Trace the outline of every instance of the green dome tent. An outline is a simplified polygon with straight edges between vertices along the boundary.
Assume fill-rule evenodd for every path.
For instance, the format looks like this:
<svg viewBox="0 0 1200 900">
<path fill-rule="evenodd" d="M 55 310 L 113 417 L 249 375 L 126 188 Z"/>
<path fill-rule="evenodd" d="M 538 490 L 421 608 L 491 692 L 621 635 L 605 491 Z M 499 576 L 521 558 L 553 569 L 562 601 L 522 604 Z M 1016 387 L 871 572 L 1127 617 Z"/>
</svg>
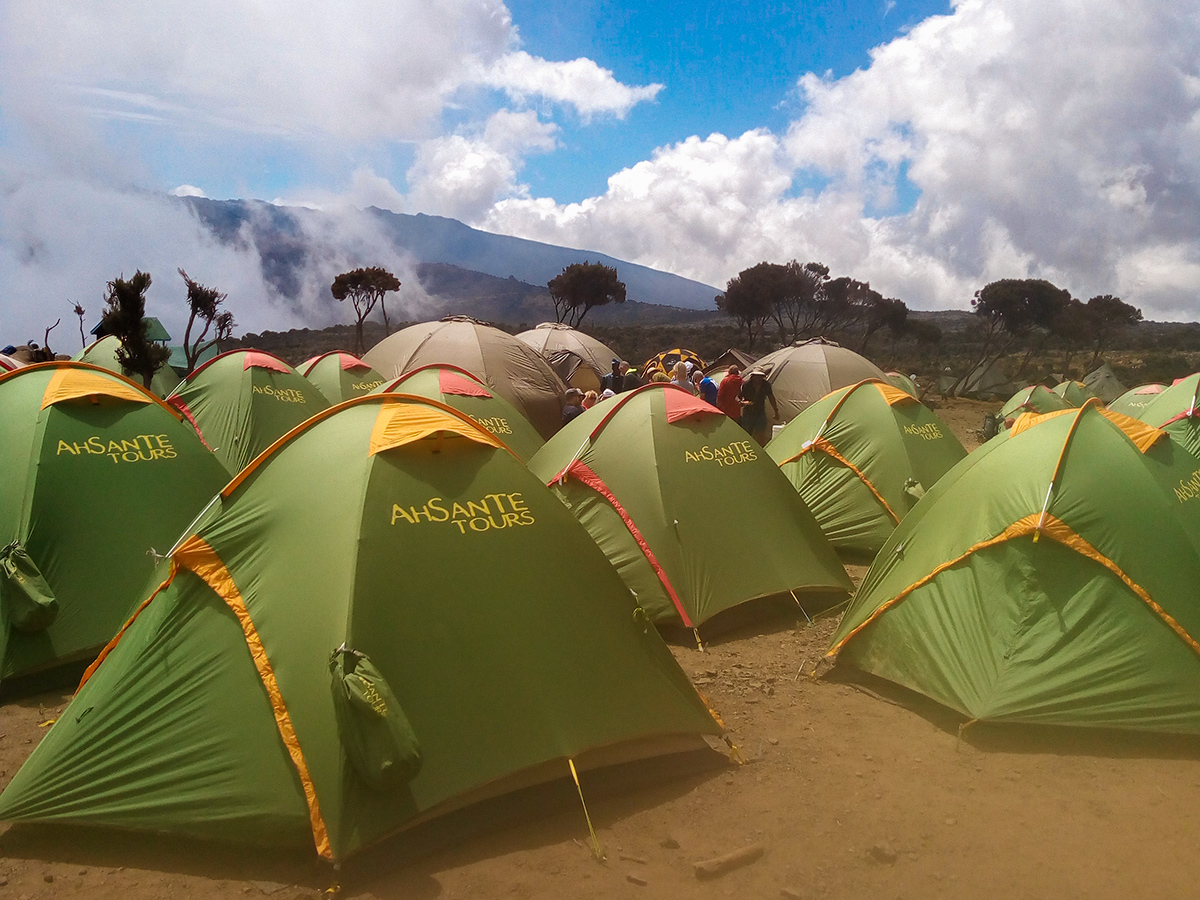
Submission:
<svg viewBox="0 0 1200 900">
<path fill-rule="evenodd" d="M 573 768 L 704 747 L 700 735 L 721 735 L 721 728 L 611 567 L 566 509 L 491 435 L 458 413 L 430 400 L 386 394 L 352 400 L 308 420 L 222 490 L 221 499 L 173 548 L 162 580 L 85 679 L 71 703 L 0 796 L 0 819 L 57 822 L 215 838 L 245 844 L 306 845 L 334 861 L 424 818 L 520 787 L 569 776 Z"/>
<path fill-rule="evenodd" d="M 872 557 L 919 498 L 967 453 L 953 433 L 933 412 L 899 387 L 872 380 L 833 392 L 805 409 L 769 443 L 765 449 L 810 508 L 835 550 Z"/>
<path fill-rule="evenodd" d="M 330 405 L 320 391 L 288 364 L 272 354 L 255 350 L 235 350 L 219 355 L 192 372 L 166 400 L 180 410 L 231 475 L 235 475 L 274 441 L 309 417 Z"/>
<path fill-rule="evenodd" d="M 1006 423 L 1024 413 L 1046 413 L 1071 408 L 1070 403 L 1043 385 L 1029 385 L 1018 391 L 1007 400 L 1000 410 L 1000 418 Z"/>
<path fill-rule="evenodd" d="M 43 629 L 21 630 L 21 608 L 29 597 L 0 569 L 0 677 L 6 678 L 90 658 L 112 637 L 126 617 L 135 594 L 154 572 L 153 550 L 163 552 L 227 480 L 227 473 L 176 412 L 135 383 L 101 367 L 78 363 L 59 362 L 25 366 L 0 378 L 0 454 L 5 474 L 0 480 L 0 548 L 9 548 L 2 555 L 15 564 L 13 541 L 25 553 L 55 599 L 58 615 Z M 29 570 L 30 583 L 38 584 L 33 570 Z"/>
<path fill-rule="evenodd" d="M 1200 372 L 1174 381 L 1171 387 L 1165 389 L 1143 408 L 1138 416 L 1140 420 L 1169 433 L 1172 438 L 1190 449 L 1196 455 L 1200 456 Z"/>
<path fill-rule="evenodd" d="M 1165 389 L 1166 385 L 1158 383 L 1150 383 L 1136 386 L 1127 391 L 1108 404 L 1109 409 L 1138 419 L 1142 410 L 1160 393 Z"/>
<path fill-rule="evenodd" d="M 1082 382 L 1071 380 L 1065 380 L 1056 385 L 1051 392 L 1061 398 L 1074 408 L 1082 407 L 1093 395 Z"/>
<path fill-rule="evenodd" d="M 365 354 L 364 359 L 390 381 L 414 369 L 431 364 L 451 364 L 466 370 L 516 407 L 545 440 L 561 427 L 566 387 L 547 361 L 531 347 L 503 331 L 465 316 L 451 316 L 440 321 L 413 325 L 387 337 Z"/>
<path fill-rule="evenodd" d="M 1102 403 L 1110 404 L 1120 396 L 1125 393 L 1126 389 L 1108 363 L 1104 363 L 1084 378 L 1082 383 L 1088 393 L 1100 399 Z"/>
<path fill-rule="evenodd" d="M 828 605 L 851 589 L 847 574 L 809 511 L 774 464 L 734 421 L 681 388 L 653 383 L 597 404 L 564 427 L 529 463 L 531 470 L 567 504 L 619 571 L 653 621 L 695 629 L 718 614 L 751 600 L 808 592 L 816 595 L 811 603 Z"/>
<path fill-rule="evenodd" d="M 870 379 L 887 380 L 887 376 L 881 369 L 859 354 L 823 338 L 797 342 L 756 360 L 755 367 L 765 370 L 781 414 L 772 424 L 785 424 L 793 419 L 805 408 L 834 390 Z"/>
<path fill-rule="evenodd" d="M 430 365 L 416 369 L 396 379 L 381 384 L 373 393 L 400 393 L 411 394 L 439 401 L 465 414 L 501 440 L 523 461 L 528 461 L 543 446 L 544 441 L 534 428 L 514 406 L 466 371 L 450 365 Z"/>
<path fill-rule="evenodd" d="M 300 365 L 297 370 L 311 382 L 331 405 L 370 393 L 385 382 L 383 377 L 359 358 L 345 351 L 333 351 L 311 358 Z"/>
<path fill-rule="evenodd" d="M 132 375 L 121 366 L 116 354 L 121 345 L 120 339 L 113 335 L 108 335 L 93 342 L 73 357 L 73 361 L 82 362 L 102 367 L 120 374 L 133 380 L 140 382 L 140 377 Z M 151 384 L 151 391 L 161 398 L 165 397 L 180 383 L 180 378 L 170 365 L 164 364 L 154 374 Z"/>
<path fill-rule="evenodd" d="M 979 448 L 955 467 L 922 499 L 884 545 L 836 631 L 828 656 L 926 695 L 972 719 L 1200 733 L 1200 522 L 1200 491 L 1180 491 L 1196 477 L 1198 461 L 1159 430 L 1105 409 L 1094 399 L 1081 409 L 1021 417 L 1013 428 Z"/>
</svg>

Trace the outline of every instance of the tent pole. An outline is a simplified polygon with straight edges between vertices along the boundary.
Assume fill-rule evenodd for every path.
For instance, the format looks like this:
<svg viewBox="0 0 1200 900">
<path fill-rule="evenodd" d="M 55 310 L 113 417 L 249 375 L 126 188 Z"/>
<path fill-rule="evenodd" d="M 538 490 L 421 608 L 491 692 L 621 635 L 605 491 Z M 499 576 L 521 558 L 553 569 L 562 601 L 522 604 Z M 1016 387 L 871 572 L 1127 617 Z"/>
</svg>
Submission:
<svg viewBox="0 0 1200 900">
<path fill-rule="evenodd" d="M 584 813 L 591 840 L 593 856 L 598 860 L 603 860 L 606 858 L 595 831 L 587 809 L 577 772 L 574 762 L 572 758 L 567 759 L 571 775 L 576 787 Z"/>
</svg>

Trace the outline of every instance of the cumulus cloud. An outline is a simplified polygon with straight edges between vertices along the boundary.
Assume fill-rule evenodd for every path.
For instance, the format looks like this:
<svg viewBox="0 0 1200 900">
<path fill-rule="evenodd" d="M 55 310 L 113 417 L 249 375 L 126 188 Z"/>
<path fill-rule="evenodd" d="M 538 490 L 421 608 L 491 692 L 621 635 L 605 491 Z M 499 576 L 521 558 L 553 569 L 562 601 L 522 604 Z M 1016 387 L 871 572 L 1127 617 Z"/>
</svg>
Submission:
<svg viewBox="0 0 1200 900">
<path fill-rule="evenodd" d="M 501 201 L 480 221 L 491 229 L 599 249 L 716 284 L 762 259 L 817 259 L 920 307 L 966 306 L 975 288 L 998 277 L 1047 277 L 1083 296 L 1118 291 L 1152 315 L 1195 317 L 1200 243 L 1193 224 L 1200 218 L 1200 76 L 1200 16 L 1168 0 L 1140 3 L 1038 4 L 1022 0 L 961 0 L 950 15 L 934 17 L 871 53 L 871 65 L 839 80 L 807 74 L 797 84 L 805 110 L 781 136 L 759 129 L 738 137 L 688 138 L 611 177 L 605 194 L 572 205 L 518 196 Z M 916 191 L 920 198 L 911 206 L 899 198 Z"/>
<path fill-rule="evenodd" d="M 522 100 L 531 95 L 573 106 L 585 121 L 599 114 L 610 114 L 622 119 L 637 103 L 653 100 L 664 87 L 660 83 L 632 88 L 617 81 L 612 72 L 585 58 L 564 62 L 553 62 L 532 56 L 523 50 L 507 54 L 488 67 L 480 80 L 503 90 L 512 98 Z"/>
</svg>

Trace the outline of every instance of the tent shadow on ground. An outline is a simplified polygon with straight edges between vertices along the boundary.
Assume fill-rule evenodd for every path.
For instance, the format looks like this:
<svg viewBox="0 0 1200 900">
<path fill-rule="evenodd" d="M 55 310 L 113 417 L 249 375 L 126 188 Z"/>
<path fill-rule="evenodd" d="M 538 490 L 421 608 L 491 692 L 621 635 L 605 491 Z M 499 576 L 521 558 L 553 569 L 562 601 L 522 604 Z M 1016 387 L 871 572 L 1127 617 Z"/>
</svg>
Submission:
<svg viewBox="0 0 1200 900">
<path fill-rule="evenodd" d="M 436 818 L 387 839 L 345 860 L 338 872 L 308 849 L 245 847 L 196 839 L 73 825 L 16 824 L 0 834 L 0 856 L 100 868 L 132 868 L 229 881 L 258 882 L 273 888 L 292 886 L 322 892 L 336 881 L 350 894 L 369 889 L 377 895 L 417 898 L 436 897 L 442 892 L 434 876 L 443 869 L 575 839 L 588 851 L 588 830 L 574 784 L 566 777 L 480 802 Z M 687 753 L 678 753 L 579 773 L 591 820 L 600 832 L 633 815 L 680 798 L 730 766 L 722 754 L 706 747 Z"/>
<path fill-rule="evenodd" d="M 977 722 L 965 727 L 968 720 L 964 715 L 912 690 L 873 675 L 847 667 L 838 667 L 823 674 L 819 680 L 847 686 L 908 710 L 950 735 L 959 735 L 964 749 L 988 752 L 1123 759 L 1200 759 L 1200 736 L 1141 731 L 1003 722 Z"/>
<path fill-rule="evenodd" d="M 842 595 L 832 592 L 814 591 L 797 593 L 802 608 L 790 594 L 776 594 L 754 599 L 722 611 L 699 627 L 699 634 L 705 646 L 718 646 L 739 641 L 751 636 L 775 634 L 807 627 L 818 619 L 840 614 L 848 601 Z M 662 638 L 670 645 L 696 649 L 696 641 L 692 630 L 681 625 L 661 622 L 657 627 Z"/>
</svg>

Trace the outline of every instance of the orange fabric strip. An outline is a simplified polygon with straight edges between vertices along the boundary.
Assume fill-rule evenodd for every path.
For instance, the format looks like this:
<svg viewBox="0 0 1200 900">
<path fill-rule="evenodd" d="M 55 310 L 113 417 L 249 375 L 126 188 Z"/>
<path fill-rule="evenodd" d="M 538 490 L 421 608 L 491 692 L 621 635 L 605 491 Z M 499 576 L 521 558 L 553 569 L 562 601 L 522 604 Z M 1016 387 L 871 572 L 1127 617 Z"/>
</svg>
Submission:
<svg viewBox="0 0 1200 900">
<path fill-rule="evenodd" d="M 873 384 L 887 403 L 891 406 L 908 403 L 915 403 L 920 402 L 906 391 L 892 385 L 877 381 L 872 382 L 867 382 Z"/>
<path fill-rule="evenodd" d="M 270 701 L 279 733 L 300 778 L 310 816 L 310 823 L 317 852 L 323 857 L 332 858 L 332 852 L 315 789 L 304 756 L 267 654 L 239 590 L 230 573 L 211 546 L 197 536 L 190 536 L 176 551 L 173 560 L 179 566 L 193 572 L 221 597 L 237 617 L 244 633 L 247 646 Z"/>
<path fill-rule="evenodd" d="M 125 380 L 106 376 L 96 371 L 83 370 L 73 367 L 59 368 L 51 378 L 44 393 L 41 408 L 45 409 L 59 402 L 95 396 L 103 396 L 143 404 L 154 402 L 154 398 L 144 391 Z"/>
<path fill-rule="evenodd" d="M 503 444 L 491 434 L 473 423 L 431 406 L 400 404 L 392 404 L 381 409 L 371 434 L 368 454 L 372 455 L 429 437 L 441 432 L 457 435 L 482 444 L 503 448 Z"/>
<path fill-rule="evenodd" d="M 896 523 L 900 523 L 900 518 L 894 511 L 863 472 L 839 452 L 830 442 L 823 438 L 819 438 L 808 446 L 807 451 L 819 450 L 832 457 L 845 466 L 868 488 L 882 506 L 890 518 Z M 797 459 L 806 451 L 803 451 L 787 463 Z"/>
<path fill-rule="evenodd" d="M 1057 541 L 1064 546 L 1102 565 L 1116 576 L 1169 627 L 1196 652 L 1200 655 L 1200 643 L 1194 638 L 1139 585 L 1130 578 L 1115 562 L 1104 555 L 1065 523 L 1052 515 L 1030 514 L 1012 524 L 999 535 L 971 546 L 961 555 L 938 566 L 926 576 L 914 583 L 880 606 L 865 620 L 825 653 L 826 658 L 835 657 L 850 639 L 854 637 L 886 611 L 898 604 L 918 588 L 932 581 L 937 575 L 983 549 L 1038 531 L 1040 522 L 1040 533 Z"/>
<path fill-rule="evenodd" d="M 76 689 L 76 694 L 80 691 L 106 658 L 116 646 L 126 631 L 142 611 L 157 597 L 159 593 L 171 584 L 178 570 L 176 563 L 172 560 L 168 576 L 138 607 L 117 633 L 101 651 L 97 658 L 89 665 L 83 674 L 80 682 Z"/>
</svg>

